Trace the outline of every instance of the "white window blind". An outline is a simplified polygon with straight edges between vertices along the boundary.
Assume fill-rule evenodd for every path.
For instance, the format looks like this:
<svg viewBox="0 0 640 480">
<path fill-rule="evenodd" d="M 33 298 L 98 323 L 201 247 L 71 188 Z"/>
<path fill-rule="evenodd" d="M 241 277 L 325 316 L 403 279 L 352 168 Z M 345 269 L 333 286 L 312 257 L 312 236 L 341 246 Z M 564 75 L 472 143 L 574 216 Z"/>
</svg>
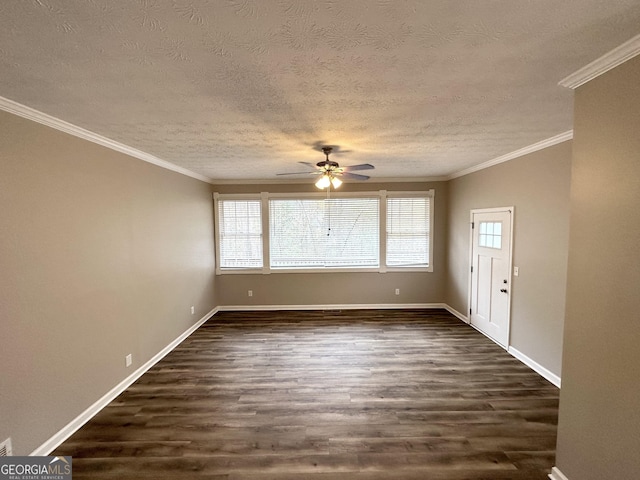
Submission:
<svg viewBox="0 0 640 480">
<path fill-rule="evenodd" d="M 220 200 L 218 203 L 220 255 L 219 262 L 221 268 L 239 269 L 244 268 L 262 268 L 263 264 L 261 205 L 261 200 Z"/>
<path fill-rule="evenodd" d="M 333 199 L 271 199 L 269 203 L 270 235 L 269 239 L 270 251 L 270 267 L 274 269 L 283 268 L 312 268 L 375 267 L 379 266 L 379 198 L 335 198 Z"/>
<path fill-rule="evenodd" d="M 409 197 L 407 198 L 387 198 L 386 262 L 387 266 L 406 267 L 428 267 L 430 255 L 430 207 L 431 197 Z"/>
</svg>

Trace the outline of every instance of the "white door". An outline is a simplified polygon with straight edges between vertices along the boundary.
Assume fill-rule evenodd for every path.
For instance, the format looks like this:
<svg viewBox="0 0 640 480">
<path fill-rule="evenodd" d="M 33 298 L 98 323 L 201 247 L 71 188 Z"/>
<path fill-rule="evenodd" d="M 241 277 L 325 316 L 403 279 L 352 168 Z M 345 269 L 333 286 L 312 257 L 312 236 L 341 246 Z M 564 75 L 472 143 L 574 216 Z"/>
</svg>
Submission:
<svg viewBox="0 0 640 480">
<path fill-rule="evenodd" d="M 471 256 L 472 268 L 471 273 L 470 324 L 504 347 L 508 347 L 509 333 L 511 278 L 510 274 L 511 263 L 512 216 L 513 208 L 503 209 L 477 210 L 472 211 L 472 247 Z"/>
</svg>

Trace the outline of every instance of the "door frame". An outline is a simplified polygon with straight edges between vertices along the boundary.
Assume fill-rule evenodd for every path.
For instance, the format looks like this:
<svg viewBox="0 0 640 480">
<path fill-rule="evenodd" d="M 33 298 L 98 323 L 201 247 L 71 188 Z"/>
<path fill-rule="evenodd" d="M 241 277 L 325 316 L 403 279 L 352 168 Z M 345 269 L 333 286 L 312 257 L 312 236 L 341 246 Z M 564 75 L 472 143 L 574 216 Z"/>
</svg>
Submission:
<svg viewBox="0 0 640 480">
<path fill-rule="evenodd" d="M 511 328 L 511 302 L 513 291 L 513 260 L 514 238 L 515 214 L 515 206 L 508 206 L 506 207 L 480 208 L 470 210 L 469 231 L 469 241 L 468 288 L 467 323 L 481 333 L 498 345 L 508 351 L 511 344 L 510 340 Z M 473 252 L 474 230 L 472 226 L 475 214 L 505 212 L 509 211 L 511 215 L 510 228 L 509 236 L 510 237 L 508 257 L 509 285 L 509 291 L 507 307 L 507 341 L 505 345 L 502 345 L 486 334 L 471 324 L 471 310 L 473 290 L 471 266 L 473 265 Z"/>
</svg>

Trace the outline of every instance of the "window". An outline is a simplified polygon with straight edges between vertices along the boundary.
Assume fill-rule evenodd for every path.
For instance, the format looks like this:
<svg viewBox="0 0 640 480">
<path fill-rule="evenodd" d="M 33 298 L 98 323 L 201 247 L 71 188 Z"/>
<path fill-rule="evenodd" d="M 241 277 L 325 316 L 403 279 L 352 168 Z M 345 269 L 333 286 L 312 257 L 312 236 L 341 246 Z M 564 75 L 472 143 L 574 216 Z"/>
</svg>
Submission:
<svg viewBox="0 0 640 480">
<path fill-rule="evenodd" d="M 270 268 L 379 267 L 379 198 L 333 198 L 331 199 L 274 199 L 269 201 L 270 234 Z"/>
<path fill-rule="evenodd" d="M 332 193 L 332 199 L 320 194 L 303 194 L 216 195 L 216 223 L 217 273 L 305 271 L 366 271 L 413 270 L 432 271 L 433 205 L 433 192 L 391 192 L 382 191 L 353 194 Z"/>
<path fill-rule="evenodd" d="M 479 246 L 488 248 L 501 249 L 502 229 L 502 222 L 480 222 L 479 241 Z"/>
<path fill-rule="evenodd" d="M 218 261 L 220 268 L 231 268 L 235 269 L 252 268 L 262 268 L 263 262 L 262 247 L 261 204 L 260 200 L 219 200 L 218 205 L 219 257 Z"/>
<path fill-rule="evenodd" d="M 428 267 L 430 263 L 430 198 L 425 197 L 387 198 L 387 205 L 386 262 L 388 266 L 399 266 Z"/>
</svg>

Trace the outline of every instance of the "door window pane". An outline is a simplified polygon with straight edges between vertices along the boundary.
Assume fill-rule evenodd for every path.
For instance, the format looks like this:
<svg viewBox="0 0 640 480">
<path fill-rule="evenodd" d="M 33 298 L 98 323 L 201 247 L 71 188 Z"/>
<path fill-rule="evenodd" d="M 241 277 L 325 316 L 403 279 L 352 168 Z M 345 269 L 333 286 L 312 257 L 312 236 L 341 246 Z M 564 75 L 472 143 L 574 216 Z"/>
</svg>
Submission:
<svg viewBox="0 0 640 480">
<path fill-rule="evenodd" d="M 480 222 L 479 244 L 480 247 L 497 249 L 501 249 L 502 245 L 501 239 L 502 229 L 502 222 Z"/>
</svg>

